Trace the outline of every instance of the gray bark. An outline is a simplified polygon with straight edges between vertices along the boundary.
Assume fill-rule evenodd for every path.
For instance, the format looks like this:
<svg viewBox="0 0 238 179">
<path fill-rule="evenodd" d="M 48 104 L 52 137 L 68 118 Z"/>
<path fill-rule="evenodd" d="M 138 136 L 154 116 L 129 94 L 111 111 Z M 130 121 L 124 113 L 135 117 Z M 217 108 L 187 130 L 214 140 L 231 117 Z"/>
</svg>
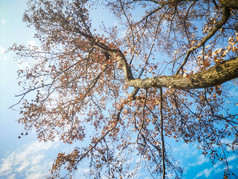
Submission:
<svg viewBox="0 0 238 179">
<path fill-rule="evenodd" d="M 183 75 L 165 76 L 160 76 L 143 79 L 133 79 L 129 76 L 126 76 L 126 83 L 128 86 L 132 86 L 137 88 L 141 88 L 148 89 L 146 88 L 157 87 L 157 88 L 164 87 L 168 88 L 185 89 L 192 89 L 205 88 L 215 86 L 231 80 L 238 77 L 238 57 L 236 57 L 221 63 L 209 68 L 209 69 L 199 72 L 189 76 L 190 77 L 184 77 Z M 129 68 L 123 68 L 125 72 Z M 124 74 L 128 74 L 128 72 L 127 72 Z"/>
</svg>

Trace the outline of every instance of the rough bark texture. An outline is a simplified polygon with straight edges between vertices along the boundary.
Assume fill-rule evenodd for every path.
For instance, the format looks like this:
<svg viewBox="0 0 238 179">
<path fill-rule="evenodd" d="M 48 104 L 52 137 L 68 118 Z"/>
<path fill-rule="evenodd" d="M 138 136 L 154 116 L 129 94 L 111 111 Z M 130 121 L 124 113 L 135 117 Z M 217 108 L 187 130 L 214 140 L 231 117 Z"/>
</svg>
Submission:
<svg viewBox="0 0 238 179">
<path fill-rule="evenodd" d="M 205 88 L 214 86 L 219 85 L 225 82 L 233 79 L 238 77 L 238 57 L 225 61 L 210 68 L 201 72 L 196 73 L 190 76 L 184 77 L 183 75 L 165 76 L 161 76 L 143 79 L 133 79 L 127 78 L 127 85 L 139 88 L 144 88 L 144 89 L 152 87 L 156 87 L 158 88 L 163 87 L 167 87 L 179 89 L 192 89 Z"/>
<path fill-rule="evenodd" d="M 238 9 L 238 0 L 218 0 L 221 5 L 229 7 L 233 9 Z"/>
</svg>

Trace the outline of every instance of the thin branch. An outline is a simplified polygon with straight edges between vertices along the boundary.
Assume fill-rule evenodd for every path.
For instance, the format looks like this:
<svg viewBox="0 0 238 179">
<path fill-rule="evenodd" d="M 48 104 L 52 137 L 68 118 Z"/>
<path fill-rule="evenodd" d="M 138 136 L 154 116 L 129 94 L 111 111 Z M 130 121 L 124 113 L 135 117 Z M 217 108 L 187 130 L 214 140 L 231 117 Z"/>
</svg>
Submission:
<svg viewBox="0 0 238 179">
<path fill-rule="evenodd" d="M 163 109 L 162 105 L 163 101 L 163 95 L 162 86 L 160 89 L 160 118 L 161 122 L 160 126 L 161 130 L 161 134 L 162 148 L 162 158 L 163 174 L 162 178 L 165 179 L 165 173 L 166 175 L 165 170 L 166 170 L 165 165 L 165 149 L 164 142 L 163 127 L 163 115 L 162 111 Z"/>
<path fill-rule="evenodd" d="M 228 7 L 223 7 L 223 15 L 221 19 L 209 33 L 196 45 L 190 48 L 187 52 L 184 60 L 180 67 L 178 69 L 176 73 L 177 76 L 179 74 L 181 70 L 183 70 L 184 65 L 186 64 L 191 53 L 196 50 L 200 47 L 204 45 L 220 28 L 226 23 L 230 16 L 230 8 Z"/>
</svg>

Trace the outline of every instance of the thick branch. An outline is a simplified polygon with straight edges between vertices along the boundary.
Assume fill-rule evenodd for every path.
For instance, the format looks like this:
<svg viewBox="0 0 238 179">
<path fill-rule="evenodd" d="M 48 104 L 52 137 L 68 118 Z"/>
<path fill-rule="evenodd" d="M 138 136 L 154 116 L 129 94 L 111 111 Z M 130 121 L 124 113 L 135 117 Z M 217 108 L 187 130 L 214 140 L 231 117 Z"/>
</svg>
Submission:
<svg viewBox="0 0 238 179">
<path fill-rule="evenodd" d="M 233 9 L 238 9 L 238 0 L 218 0 L 221 5 L 226 6 Z"/>
<path fill-rule="evenodd" d="M 126 76 L 126 81 L 127 85 L 139 88 L 143 88 L 145 89 L 153 87 L 158 87 L 156 88 L 165 87 L 170 87 L 178 89 L 192 89 L 205 88 L 214 86 L 219 85 L 226 82 L 238 77 L 238 57 L 236 57 L 216 65 L 208 69 L 194 74 L 188 77 L 184 77 L 183 75 L 165 76 L 160 76 L 143 79 L 133 79 L 127 78 L 130 76 Z"/>
</svg>

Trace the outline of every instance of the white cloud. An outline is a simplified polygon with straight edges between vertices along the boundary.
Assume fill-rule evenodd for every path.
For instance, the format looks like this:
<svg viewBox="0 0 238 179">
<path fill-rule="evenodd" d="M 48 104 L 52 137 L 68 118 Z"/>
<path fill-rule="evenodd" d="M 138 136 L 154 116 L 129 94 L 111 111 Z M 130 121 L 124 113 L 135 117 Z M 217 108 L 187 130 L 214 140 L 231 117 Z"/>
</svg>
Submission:
<svg viewBox="0 0 238 179">
<path fill-rule="evenodd" d="M 206 169 L 198 173 L 195 178 L 202 177 L 200 176 L 205 175 L 206 178 L 208 178 L 212 172 L 217 173 L 224 172 L 227 168 L 228 167 L 224 166 L 224 163 L 219 161 L 220 162 L 218 162 L 212 167 L 208 169 Z M 228 162 L 237 159 L 237 154 L 236 156 L 235 154 L 227 158 L 227 160 Z M 230 164 L 229 169 L 233 169 L 234 167 L 235 166 L 231 165 Z"/>
<path fill-rule="evenodd" d="M 1 24 L 6 24 L 6 20 L 5 19 L 1 19 Z"/>
<path fill-rule="evenodd" d="M 56 143 L 40 143 L 36 141 L 32 143 L 19 148 L 11 153 L 3 159 L 2 160 L 0 166 L 0 178 L 4 176 L 6 178 L 10 178 L 14 179 L 16 174 L 26 176 L 23 178 L 35 178 L 33 179 L 41 178 L 45 178 L 48 174 L 48 172 L 51 166 L 52 161 L 48 159 L 46 152 L 50 149 L 54 149 L 60 144 Z"/>
<path fill-rule="evenodd" d="M 36 41 L 32 40 L 30 40 L 26 43 L 30 46 L 37 46 L 37 45 Z"/>
<path fill-rule="evenodd" d="M 215 173 L 221 173 L 219 172 L 223 173 L 227 168 L 225 167 L 221 167 L 223 168 L 217 168 L 215 171 Z M 232 169 L 233 167 L 234 166 L 229 166 L 229 169 Z"/>
<path fill-rule="evenodd" d="M 209 162 L 209 159 L 204 156 L 205 155 L 201 155 L 199 156 L 198 157 L 198 161 L 195 163 L 189 164 L 190 166 L 194 166 L 201 165 L 205 163 Z"/>
<path fill-rule="evenodd" d="M 18 64 L 18 68 L 21 70 L 27 69 L 26 68 L 31 66 L 30 62 L 29 64 L 28 61 L 24 60 L 26 61 L 20 61 Z"/>
<path fill-rule="evenodd" d="M 238 97 L 238 88 L 237 87 L 233 87 L 229 92 L 231 96 L 236 97 Z"/>
<path fill-rule="evenodd" d="M 16 178 L 16 174 L 13 174 L 9 176 L 8 179 L 15 179 Z"/>
<path fill-rule="evenodd" d="M 209 168 L 211 169 L 205 169 L 203 172 L 206 177 L 209 177 L 210 175 L 213 170 L 213 168 Z"/>
<path fill-rule="evenodd" d="M 45 177 L 42 173 L 36 173 L 28 175 L 26 179 L 41 179 Z"/>
<path fill-rule="evenodd" d="M 211 169 L 206 169 L 203 171 L 205 176 L 208 177 L 209 177 L 211 173 L 213 170 L 213 168 L 209 168 Z"/>
<path fill-rule="evenodd" d="M 230 144 L 234 141 L 231 139 L 223 139 L 222 138 L 221 143 L 226 144 Z M 234 151 L 234 149 L 230 148 L 232 147 L 227 146 L 226 149 L 229 153 L 229 151 Z M 238 149 L 238 145 L 233 146 L 235 147 L 235 150 L 237 150 Z M 238 97 L 238 93 L 237 91 L 237 95 Z M 236 93 L 234 92 L 233 92 L 234 94 Z M 218 145 L 217 147 L 219 147 Z"/>
<path fill-rule="evenodd" d="M 214 169 L 212 168 L 209 169 L 206 169 L 198 173 L 195 178 L 197 178 L 203 175 L 205 175 L 207 179 L 209 177 L 211 173 Z"/>
<path fill-rule="evenodd" d="M 0 46 L 0 60 L 4 60 L 7 61 L 6 53 L 6 49 L 5 48 Z"/>
<path fill-rule="evenodd" d="M 15 155 L 13 151 L 13 153 L 9 155 L 6 159 L 4 159 L 0 168 L 0 176 L 2 175 L 6 175 L 10 174 L 13 167 L 13 162 L 10 162 L 15 160 Z"/>
<path fill-rule="evenodd" d="M 74 179 L 81 178 L 79 179 L 87 178 L 84 176 L 90 173 L 90 168 L 79 168 L 76 173 L 75 176 L 73 176 Z"/>
<path fill-rule="evenodd" d="M 36 41 L 34 40 L 28 40 L 27 43 L 30 49 L 33 50 L 38 50 L 38 46 Z"/>
<path fill-rule="evenodd" d="M 188 144 L 184 143 L 182 144 L 177 147 L 173 147 L 172 151 L 181 156 L 185 157 L 187 159 L 192 157 L 196 155 L 197 155 L 198 151 L 196 147 L 197 146 L 195 146 L 191 144 Z"/>
<path fill-rule="evenodd" d="M 221 160 L 220 162 L 219 160 L 216 164 L 215 163 L 213 167 L 216 168 L 221 166 L 222 164 Z"/>
<path fill-rule="evenodd" d="M 0 46 L 0 55 L 1 55 L 5 54 L 6 50 L 5 48 Z"/>
<path fill-rule="evenodd" d="M 227 162 L 234 161 L 232 160 L 238 159 L 238 156 L 234 154 L 234 155 L 231 156 L 227 158 Z"/>
</svg>

